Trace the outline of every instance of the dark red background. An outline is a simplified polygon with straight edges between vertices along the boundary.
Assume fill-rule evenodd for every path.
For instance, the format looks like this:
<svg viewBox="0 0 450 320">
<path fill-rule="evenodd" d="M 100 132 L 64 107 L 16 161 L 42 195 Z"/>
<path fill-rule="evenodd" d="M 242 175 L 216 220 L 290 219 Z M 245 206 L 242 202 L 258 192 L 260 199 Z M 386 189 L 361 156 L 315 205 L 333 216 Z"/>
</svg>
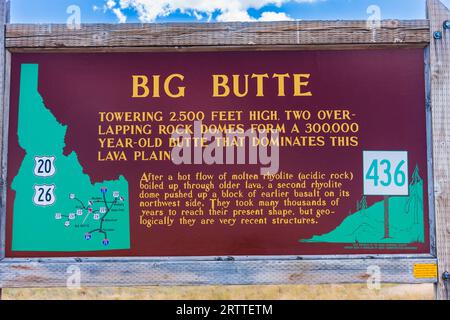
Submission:
<svg viewBox="0 0 450 320">
<path fill-rule="evenodd" d="M 39 63 L 39 89 L 46 105 L 61 123 L 68 125 L 65 153 L 76 152 L 85 171 L 96 182 L 113 179 L 123 174 L 130 183 L 130 197 L 131 250 L 108 252 L 79 253 L 75 256 L 185 256 L 230 255 L 296 255 L 406 253 L 426 253 L 430 252 L 427 191 L 427 174 L 424 65 L 423 49 L 391 49 L 385 50 L 330 51 L 175 53 L 133 53 L 59 54 L 54 53 L 24 54 L 14 53 L 12 59 L 12 76 L 8 170 L 7 257 L 40 257 L 71 256 L 75 254 L 11 252 L 11 239 L 14 193 L 10 187 L 25 153 L 18 145 L 17 126 L 20 67 L 21 63 Z M 319 225 L 267 226 L 237 226 L 233 228 L 218 225 L 210 227 L 154 227 L 150 230 L 139 224 L 138 191 L 140 175 L 145 171 L 167 173 L 203 171 L 207 173 L 234 172 L 259 172 L 259 167 L 239 166 L 175 166 L 169 162 L 107 163 L 97 161 L 97 141 L 98 111 L 132 111 L 163 110 L 167 113 L 176 110 L 202 110 L 206 112 L 214 110 L 274 110 L 297 109 L 303 107 L 313 112 L 320 109 L 351 109 L 356 115 L 361 128 L 359 148 L 290 148 L 281 150 L 281 170 L 293 172 L 315 170 L 326 172 L 350 170 L 356 173 L 355 179 L 349 185 L 353 196 L 342 203 L 340 209 L 333 217 L 323 219 Z M 355 212 L 355 204 L 362 196 L 362 150 L 405 150 L 409 152 L 409 176 L 417 163 L 420 167 L 425 189 L 425 244 L 417 244 L 417 250 L 348 250 L 341 244 L 299 244 L 298 240 L 329 232 L 337 227 L 350 211 Z M 314 97 L 277 97 L 276 81 L 266 86 L 266 98 L 256 98 L 252 95 L 243 99 L 233 98 L 219 99 L 211 97 L 211 74 L 285 73 L 311 73 L 310 88 Z M 131 76 L 135 74 L 166 74 L 179 73 L 185 75 L 186 97 L 181 99 L 131 99 Z M 383 198 L 368 197 L 369 206 Z"/>
</svg>

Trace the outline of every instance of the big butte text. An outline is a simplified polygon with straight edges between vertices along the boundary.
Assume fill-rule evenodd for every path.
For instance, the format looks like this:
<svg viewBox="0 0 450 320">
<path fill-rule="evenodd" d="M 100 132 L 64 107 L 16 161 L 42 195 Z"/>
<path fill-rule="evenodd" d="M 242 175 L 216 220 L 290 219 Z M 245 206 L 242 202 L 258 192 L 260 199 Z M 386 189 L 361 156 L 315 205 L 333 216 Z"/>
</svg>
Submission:
<svg viewBox="0 0 450 320">
<path fill-rule="evenodd" d="M 306 73 L 296 74 L 285 73 L 263 74 L 255 74 L 235 75 L 226 75 L 222 74 L 212 75 L 212 96 L 216 98 L 223 98 L 231 96 L 243 98 L 253 94 L 257 97 L 264 97 L 266 93 L 268 84 L 277 86 L 277 96 L 284 97 L 289 94 L 295 97 L 308 97 L 314 95 L 308 89 L 311 74 Z M 175 73 L 163 78 L 161 75 L 132 75 L 132 98 L 160 98 L 164 95 L 170 98 L 181 98 L 186 96 L 187 87 L 183 85 L 185 80 L 185 75 Z M 287 83 L 291 89 L 288 94 Z"/>
</svg>

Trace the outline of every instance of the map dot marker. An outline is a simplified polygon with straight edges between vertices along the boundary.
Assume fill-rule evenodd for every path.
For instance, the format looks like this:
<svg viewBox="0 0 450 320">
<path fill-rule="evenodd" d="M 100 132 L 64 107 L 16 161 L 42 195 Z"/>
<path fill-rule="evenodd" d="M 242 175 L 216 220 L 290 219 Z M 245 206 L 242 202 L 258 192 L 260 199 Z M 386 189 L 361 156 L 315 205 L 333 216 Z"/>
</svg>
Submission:
<svg viewBox="0 0 450 320">
<path fill-rule="evenodd" d="M 104 246 L 108 246 L 110 243 L 109 239 L 104 239 L 102 243 L 103 243 Z"/>
<path fill-rule="evenodd" d="M 88 241 L 92 239 L 92 235 L 90 233 L 86 233 L 85 235 L 85 239 Z"/>
</svg>

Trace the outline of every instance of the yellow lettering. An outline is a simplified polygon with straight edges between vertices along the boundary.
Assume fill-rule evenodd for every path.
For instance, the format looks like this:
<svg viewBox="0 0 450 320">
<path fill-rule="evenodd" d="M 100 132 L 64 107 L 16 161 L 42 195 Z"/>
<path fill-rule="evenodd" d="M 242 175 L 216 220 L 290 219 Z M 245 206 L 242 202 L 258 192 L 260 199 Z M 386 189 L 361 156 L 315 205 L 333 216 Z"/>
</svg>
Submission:
<svg viewBox="0 0 450 320">
<path fill-rule="evenodd" d="M 245 80 L 244 83 L 244 91 L 242 94 L 240 91 L 240 76 L 238 75 L 233 75 L 233 90 L 236 97 L 240 97 L 241 98 L 247 96 L 248 92 L 248 85 L 249 75 L 244 75 Z"/>
<path fill-rule="evenodd" d="M 264 97 L 264 80 L 269 78 L 269 75 L 267 74 L 253 74 L 252 77 L 252 79 L 256 79 L 257 81 L 257 97 Z"/>
<path fill-rule="evenodd" d="M 228 85 L 229 80 L 227 76 L 225 75 L 213 75 L 213 97 L 228 97 L 231 91 L 229 86 Z M 220 89 L 221 88 L 223 89 L 222 93 Z"/>
<path fill-rule="evenodd" d="M 170 86 L 173 79 L 178 79 L 182 81 L 184 81 L 184 76 L 180 74 L 172 74 L 165 80 L 164 87 L 165 93 L 166 93 L 168 97 L 175 98 L 185 97 L 185 87 L 177 87 L 178 91 L 177 93 L 173 93 L 170 89 Z"/>
<path fill-rule="evenodd" d="M 280 97 L 284 97 L 286 96 L 285 89 L 285 79 L 289 79 L 290 77 L 291 76 L 287 73 L 285 74 L 275 74 L 274 73 L 273 78 L 278 79 L 278 96 Z"/>
<path fill-rule="evenodd" d="M 156 98 L 160 98 L 160 80 L 161 76 L 159 75 L 154 75 L 153 78 L 153 97 Z"/>
<path fill-rule="evenodd" d="M 148 77 L 146 76 L 138 75 L 134 75 L 132 76 L 133 80 L 133 92 L 132 97 L 135 98 L 145 98 L 149 96 L 150 92 L 150 91 L 147 85 L 148 83 Z M 140 87 L 141 88 L 143 89 L 143 93 L 141 95 L 140 91 Z"/>
<path fill-rule="evenodd" d="M 310 78 L 310 74 L 294 74 L 294 96 L 297 97 L 312 96 L 312 94 L 309 90 L 309 92 L 302 92 L 302 87 L 308 86 L 309 82 L 310 81 L 301 81 L 304 79 L 308 79 Z"/>
</svg>

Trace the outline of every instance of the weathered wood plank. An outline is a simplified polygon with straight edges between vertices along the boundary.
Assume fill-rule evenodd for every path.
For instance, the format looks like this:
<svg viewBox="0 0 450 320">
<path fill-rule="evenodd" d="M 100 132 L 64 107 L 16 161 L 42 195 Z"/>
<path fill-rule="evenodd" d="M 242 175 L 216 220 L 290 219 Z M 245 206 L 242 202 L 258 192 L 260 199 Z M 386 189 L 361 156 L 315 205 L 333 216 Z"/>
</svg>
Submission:
<svg viewBox="0 0 450 320">
<path fill-rule="evenodd" d="M 223 23 L 131 24 L 92 24 L 82 25 L 80 30 L 69 30 L 66 25 L 61 24 L 55 25 L 49 24 L 33 25 L 19 24 L 7 25 L 6 48 L 51 48 L 104 47 L 151 47 L 216 46 L 261 46 L 284 45 L 331 45 L 386 44 L 399 46 L 407 44 L 420 44 L 424 46 L 428 44 L 430 39 L 429 22 L 425 20 L 411 20 L 407 21 L 391 20 L 381 21 L 381 27 L 374 30 L 369 27 L 366 21 L 299 21 L 277 22 Z"/>
<path fill-rule="evenodd" d="M 450 206 L 449 202 L 450 178 L 450 115 L 449 111 L 450 99 L 450 30 L 443 30 L 443 24 L 445 20 L 450 20 L 450 11 L 438 0 L 427 0 L 428 15 L 431 26 L 430 30 L 431 34 L 437 31 L 442 32 L 442 40 L 432 40 L 430 48 L 431 80 L 431 102 L 433 125 L 433 150 L 436 222 L 436 238 L 437 254 L 439 265 L 439 275 L 441 275 L 446 271 L 450 271 Z M 445 299 L 447 296 L 446 289 L 440 276 L 437 288 L 437 295 L 438 299 Z"/>
<path fill-rule="evenodd" d="M 433 160 L 433 125 L 431 107 L 431 76 L 430 53 L 430 45 L 424 50 L 425 80 L 425 89 L 426 97 L 425 95 L 426 119 L 427 141 L 427 167 L 428 171 L 427 175 L 428 179 L 428 190 L 429 210 L 428 214 L 430 239 L 430 253 L 436 258 L 436 233 L 435 210 L 434 206 L 435 202 L 435 198 Z"/>
<path fill-rule="evenodd" d="M 6 79 L 6 74 L 9 69 L 9 60 L 7 57 L 5 47 L 5 26 L 9 19 L 9 0 L 1 0 L 0 3 L 0 74 L 0 110 L 1 108 L 0 117 L 0 162 L 2 165 L 4 160 L 3 153 L 5 146 L 3 142 L 4 132 L 4 123 L 7 119 L 5 110 L 9 108 L 9 104 L 4 102 L 9 100 L 9 85 L 4 85 L 10 81 Z M 3 173 L 3 164 L 0 173 L 0 260 L 4 258 L 5 254 L 5 229 L 6 211 L 5 209 L 6 203 L 5 199 L 6 195 L 5 177 Z"/>
<path fill-rule="evenodd" d="M 382 282 L 389 283 L 434 283 L 436 278 L 422 279 L 416 279 L 413 274 L 414 264 L 436 264 L 436 259 L 362 259 L 296 260 L 260 260 L 248 261 L 244 260 L 226 261 L 187 261 L 173 260 L 161 261 L 126 259 L 98 262 L 91 260 L 30 260 L 21 261 L 5 259 L 0 264 L 0 287 L 16 288 L 23 287 L 58 287 L 65 286 L 70 275 L 69 271 L 79 270 L 81 277 L 81 286 L 85 287 L 96 286 L 137 286 L 160 285 L 206 285 L 305 284 L 338 283 L 365 283 L 371 276 L 370 268 L 379 268 Z"/>
<path fill-rule="evenodd" d="M 419 48 L 423 48 L 425 44 L 354 44 L 350 45 L 341 44 L 337 45 L 289 45 L 239 46 L 203 46 L 161 47 L 84 47 L 44 48 L 8 48 L 8 51 L 12 53 L 99 53 L 113 53 L 146 52 L 144 53 L 153 52 L 214 52 L 218 51 L 222 52 L 233 51 L 231 52 L 244 51 L 251 51 L 255 52 L 268 51 L 324 51 L 337 50 L 341 51 L 350 50 L 372 50 L 396 48 L 396 49 Z"/>
</svg>

